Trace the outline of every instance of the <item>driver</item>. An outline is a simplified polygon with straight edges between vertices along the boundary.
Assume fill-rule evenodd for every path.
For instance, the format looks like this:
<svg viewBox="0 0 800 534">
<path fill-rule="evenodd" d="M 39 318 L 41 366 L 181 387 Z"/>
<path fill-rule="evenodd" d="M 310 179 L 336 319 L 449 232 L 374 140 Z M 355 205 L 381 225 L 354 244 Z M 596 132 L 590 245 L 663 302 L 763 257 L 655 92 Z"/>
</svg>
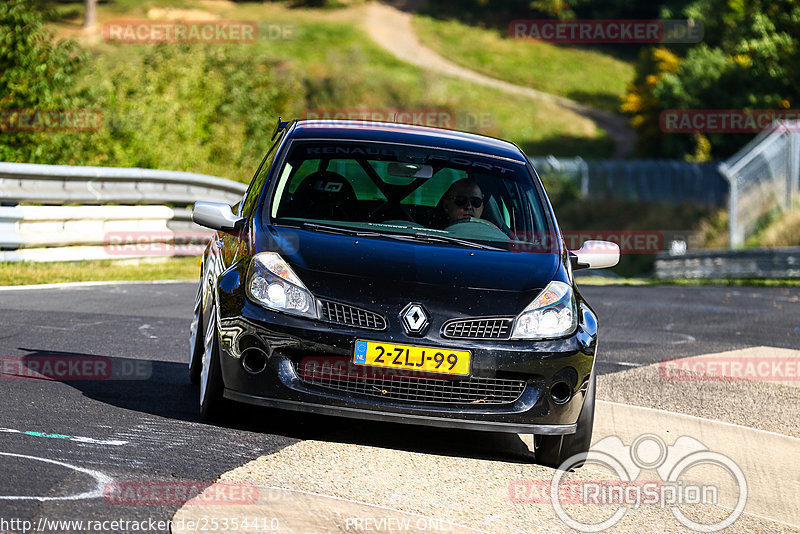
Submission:
<svg viewBox="0 0 800 534">
<path fill-rule="evenodd" d="M 482 191 L 476 182 L 471 178 L 465 178 L 453 183 L 444 194 L 440 200 L 439 205 L 446 215 L 448 220 L 448 225 L 452 224 L 463 219 L 467 219 L 471 217 L 480 218 L 483 211 L 484 201 Z"/>
</svg>

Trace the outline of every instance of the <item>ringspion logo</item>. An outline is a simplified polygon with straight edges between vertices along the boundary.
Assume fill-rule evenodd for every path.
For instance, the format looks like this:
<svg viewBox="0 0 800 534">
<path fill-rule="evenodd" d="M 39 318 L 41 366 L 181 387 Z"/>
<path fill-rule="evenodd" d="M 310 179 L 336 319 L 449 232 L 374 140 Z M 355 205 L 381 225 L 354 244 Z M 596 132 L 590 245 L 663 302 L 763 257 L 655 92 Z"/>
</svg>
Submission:
<svg viewBox="0 0 800 534">
<path fill-rule="evenodd" d="M 728 456 L 711 450 L 698 440 L 689 436 L 679 436 L 671 446 L 656 434 L 641 434 L 628 446 L 617 436 L 609 436 L 595 443 L 588 452 L 576 454 L 564 461 L 555 471 L 551 481 L 531 480 L 513 480 L 508 487 L 509 500 L 517 504 L 539 504 L 549 501 L 560 520 L 566 525 L 579 532 L 602 532 L 616 525 L 629 510 L 647 506 L 669 509 L 677 521 L 684 526 L 698 532 L 716 532 L 732 525 L 742 515 L 748 496 L 748 485 L 742 469 Z M 583 465 L 582 471 L 608 473 L 603 479 L 587 480 L 568 480 L 573 467 Z M 709 505 L 725 510 L 720 515 L 700 518 L 686 511 Z M 658 478 L 641 478 L 642 473 L 655 473 Z M 594 506 L 597 511 L 587 516 L 587 506 Z M 697 478 L 698 470 L 704 474 Z"/>
</svg>

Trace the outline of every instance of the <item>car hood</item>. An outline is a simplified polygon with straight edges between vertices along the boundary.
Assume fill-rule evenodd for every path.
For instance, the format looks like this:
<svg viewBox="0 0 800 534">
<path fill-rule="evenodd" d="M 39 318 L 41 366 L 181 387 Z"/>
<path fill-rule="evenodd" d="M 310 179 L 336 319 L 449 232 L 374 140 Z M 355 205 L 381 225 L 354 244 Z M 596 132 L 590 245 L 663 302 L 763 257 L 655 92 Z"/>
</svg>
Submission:
<svg viewBox="0 0 800 534">
<path fill-rule="evenodd" d="M 530 253 L 487 250 L 445 244 L 401 241 L 392 238 L 347 236 L 285 227 L 270 227 L 266 233 L 270 240 L 268 250 L 277 250 L 315 296 L 368 307 L 384 302 L 402 303 L 412 301 L 422 301 L 444 305 L 454 313 L 473 315 L 516 315 L 553 279 L 560 262 L 558 255 L 549 253 Z"/>
</svg>

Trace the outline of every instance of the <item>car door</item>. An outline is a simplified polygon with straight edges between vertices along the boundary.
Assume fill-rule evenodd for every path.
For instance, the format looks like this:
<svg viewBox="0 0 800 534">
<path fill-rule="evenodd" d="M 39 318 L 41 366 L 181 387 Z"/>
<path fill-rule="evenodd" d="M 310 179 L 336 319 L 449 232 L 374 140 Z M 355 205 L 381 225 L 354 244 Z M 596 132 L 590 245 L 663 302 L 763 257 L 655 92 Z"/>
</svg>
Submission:
<svg viewBox="0 0 800 534">
<path fill-rule="evenodd" d="M 272 144 L 267 154 L 262 161 L 241 201 L 233 209 L 235 214 L 246 219 L 241 231 L 235 234 L 217 231 L 213 235 L 203 262 L 204 295 L 203 296 L 204 320 L 208 319 L 212 297 L 216 300 L 216 293 L 211 291 L 216 287 L 219 276 L 234 264 L 243 258 L 252 254 L 254 225 L 253 216 L 255 209 L 280 147 L 286 135 L 285 129 Z"/>
</svg>

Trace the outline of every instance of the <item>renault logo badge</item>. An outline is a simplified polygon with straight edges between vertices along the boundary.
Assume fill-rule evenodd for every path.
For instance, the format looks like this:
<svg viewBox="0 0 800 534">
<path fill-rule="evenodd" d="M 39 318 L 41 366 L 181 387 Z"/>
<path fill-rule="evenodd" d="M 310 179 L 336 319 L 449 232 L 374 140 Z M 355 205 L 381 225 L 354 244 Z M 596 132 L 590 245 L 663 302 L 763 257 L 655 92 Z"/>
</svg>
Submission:
<svg viewBox="0 0 800 534">
<path fill-rule="evenodd" d="M 417 303 L 409 303 L 403 310 L 400 315 L 405 331 L 411 335 L 422 335 L 428 326 L 429 324 L 429 316 L 422 305 Z"/>
</svg>

